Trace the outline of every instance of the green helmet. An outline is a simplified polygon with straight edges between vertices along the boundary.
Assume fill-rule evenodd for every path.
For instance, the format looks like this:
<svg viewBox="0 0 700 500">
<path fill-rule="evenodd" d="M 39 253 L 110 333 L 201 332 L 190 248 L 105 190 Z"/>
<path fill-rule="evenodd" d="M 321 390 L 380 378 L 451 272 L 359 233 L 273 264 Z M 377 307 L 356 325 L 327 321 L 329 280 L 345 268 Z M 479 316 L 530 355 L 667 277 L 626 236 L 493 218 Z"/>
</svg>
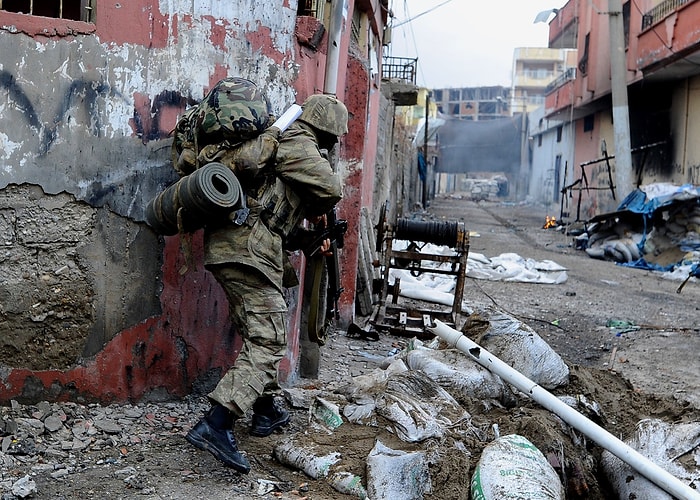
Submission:
<svg viewBox="0 0 700 500">
<path fill-rule="evenodd" d="M 335 97 L 330 95 L 322 94 L 317 94 L 309 96 L 302 105 L 302 113 L 298 119 L 303 122 L 317 129 L 336 136 L 340 136 L 348 133 L 348 111 L 344 104 Z"/>
<path fill-rule="evenodd" d="M 192 119 L 198 132 L 199 141 L 200 145 L 217 143 L 223 140 L 238 143 L 258 135 L 270 125 L 271 117 L 271 111 L 270 104 L 266 96 L 252 81 L 238 77 L 230 77 L 221 80 L 214 86 L 199 105 Z"/>
</svg>

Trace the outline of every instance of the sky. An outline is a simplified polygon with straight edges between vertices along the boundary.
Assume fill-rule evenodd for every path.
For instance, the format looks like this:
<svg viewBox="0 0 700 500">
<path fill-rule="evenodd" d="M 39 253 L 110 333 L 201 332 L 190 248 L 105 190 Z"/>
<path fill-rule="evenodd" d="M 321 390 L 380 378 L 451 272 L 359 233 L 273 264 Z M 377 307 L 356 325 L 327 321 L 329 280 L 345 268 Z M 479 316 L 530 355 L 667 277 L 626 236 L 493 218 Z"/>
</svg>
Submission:
<svg viewBox="0 0 700 500">
<path fill-rule="evenodd" d="M 510 86 L 514 49 L 520 47 L 548 47 L 548 23 L 533 23 L 539 12 L 565 6 L 567 0 L 391 0 L 390 8 L 393 13 L 391 45 L 385 49 L 384 56 L 418 58 L 417 85 L 429 88 L 437 88 L 491 86 Z"/>
</svg>

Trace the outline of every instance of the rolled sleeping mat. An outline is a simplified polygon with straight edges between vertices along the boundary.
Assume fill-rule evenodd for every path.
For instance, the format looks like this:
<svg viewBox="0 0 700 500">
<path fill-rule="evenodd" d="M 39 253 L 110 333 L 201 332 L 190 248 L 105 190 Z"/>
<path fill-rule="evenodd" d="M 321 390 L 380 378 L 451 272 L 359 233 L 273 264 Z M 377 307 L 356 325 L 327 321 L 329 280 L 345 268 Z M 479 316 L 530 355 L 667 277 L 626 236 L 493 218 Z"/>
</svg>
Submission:
<svg viewBox="0 0 700 500">
<path fill-rule="evenodd" d="M 226 166 L 217 162 L 211 162 L 191 174 L 182 178 L 159 194 L 147 205 L 145 215 L 146 222 L 159 234 L 172 235 L 182 232 L 192 232 L 203 227 L 208 222 L 223 218 L 242 205 L 243 190 L 234 173 Z"/>
</svg>

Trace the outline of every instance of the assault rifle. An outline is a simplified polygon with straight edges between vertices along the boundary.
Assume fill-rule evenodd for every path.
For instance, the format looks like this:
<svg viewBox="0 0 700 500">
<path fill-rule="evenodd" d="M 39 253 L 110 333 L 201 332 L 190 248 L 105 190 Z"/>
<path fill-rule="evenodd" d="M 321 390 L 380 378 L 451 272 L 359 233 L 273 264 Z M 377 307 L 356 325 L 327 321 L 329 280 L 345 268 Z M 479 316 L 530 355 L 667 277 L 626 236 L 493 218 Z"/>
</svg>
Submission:
<svg viewBox="0 0 700 500">
<path fill-rule="evenodd" d="M 325 227 L 318 230 L 296 230 L 287 241 L 287 249 L 302 249 L 311 267 L 311 298 L 308 323 L 310 340 L 314 341 L 321 345 L 325 343 L 330 323 L 334 320 L 339 319 L 339 311 L 338 302 L 343 290 L 340 283 L 340 273 L 338 259 L 338 250 L 344 246 L 344 236 L 348 227 L 347 221 L 337 219 L 335 208 L 326 213 Z M 321 318 L 320 303 L 322 276 L 324 264 L 327 272 L 327 287 L 325 291 L 326 304 L 323 318 Z M 319 255 L 324 240 L 330 240 L 331 244 L 327 255 Z"/>
<path fill-rule="evenodd" d="M 341 286 L 340 281 L 340 273 L 338 259 L 338 249 L 343 248 L 344 244 L 344 236 L 348 227 L 347 220 L 337 220 L 335 209 L 331 209 L 327 215 L 327 225 L 328 233 L 326 238 L 331 240 L 330 255 L 325 256 L 325 261 L 328 274 L 328 282 L 326 312 L 326 318 L 339 320 L 339 311 L 338 304 L 340 296 L 344 290 Z"/>
<path fill-rule="evenodd" d="M 338 303 L 340 296 L 344 290 L 340 285 L 340 273 L 338 259 L 338 249 L 343 248 L 344 244 L 344 236 L 348 228 L 347 220 L 337 219 L 335 207 L 326 214 L 326 227 L 319 231 L 311 231 L 312 237 L 311 242 L 303 247 L 305 255 L 310 258 L 318 253 L 324 240 L 330 240 L 331 244 L 329 251 L 329 255 L 324 256 L 328 277 L 328 283 L 326 309 L 326 319 L 332 318 L 337 320 L 339 316 Z"/>
</svg>

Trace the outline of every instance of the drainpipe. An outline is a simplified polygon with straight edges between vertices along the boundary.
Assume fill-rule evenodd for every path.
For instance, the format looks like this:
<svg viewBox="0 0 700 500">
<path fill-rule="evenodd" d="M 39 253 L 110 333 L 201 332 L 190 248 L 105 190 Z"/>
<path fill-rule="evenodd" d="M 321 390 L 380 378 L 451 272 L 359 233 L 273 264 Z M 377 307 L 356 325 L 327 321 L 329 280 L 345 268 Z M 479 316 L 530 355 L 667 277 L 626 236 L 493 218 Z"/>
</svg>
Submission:
<svg viewBox="0 0 700 500">
<path fill-rule="evenodd" d="M 340 59 L 340 48 L 344 14 L 346 10 L 346 0 L 332 0 L 328 44 L 328 52 L 326 62 L 324 84 L 324 93 L 335 95 L 337 90 L 339 59 Z"/>
<path fill-rule="evenodd" d="M 519 372 L 456 330 L 437 320 L 435 326 L 426 328 L 449 345 L 459 350 L 476 362 L 518 389 L 544 407 L 558 416 L 568 424 L 581 432 L 609 451 L 666 492 L 681 500 L 700 500 L 700 494 L 689 486 L 608 432 Z"/>
<path fill-rule="evenodd" d="M 622 0 L 608 0 L 608 6 L 610 45 L 611 82 L 615 147 L 615 161 L 616 189 L 620 199 L 624 199 L 628 194 L 636 188 L 633 183 L 628 102 L 626 74 L 626 59 L 624 39 L 624 29 L 622 11 Z"/>
</svg>

